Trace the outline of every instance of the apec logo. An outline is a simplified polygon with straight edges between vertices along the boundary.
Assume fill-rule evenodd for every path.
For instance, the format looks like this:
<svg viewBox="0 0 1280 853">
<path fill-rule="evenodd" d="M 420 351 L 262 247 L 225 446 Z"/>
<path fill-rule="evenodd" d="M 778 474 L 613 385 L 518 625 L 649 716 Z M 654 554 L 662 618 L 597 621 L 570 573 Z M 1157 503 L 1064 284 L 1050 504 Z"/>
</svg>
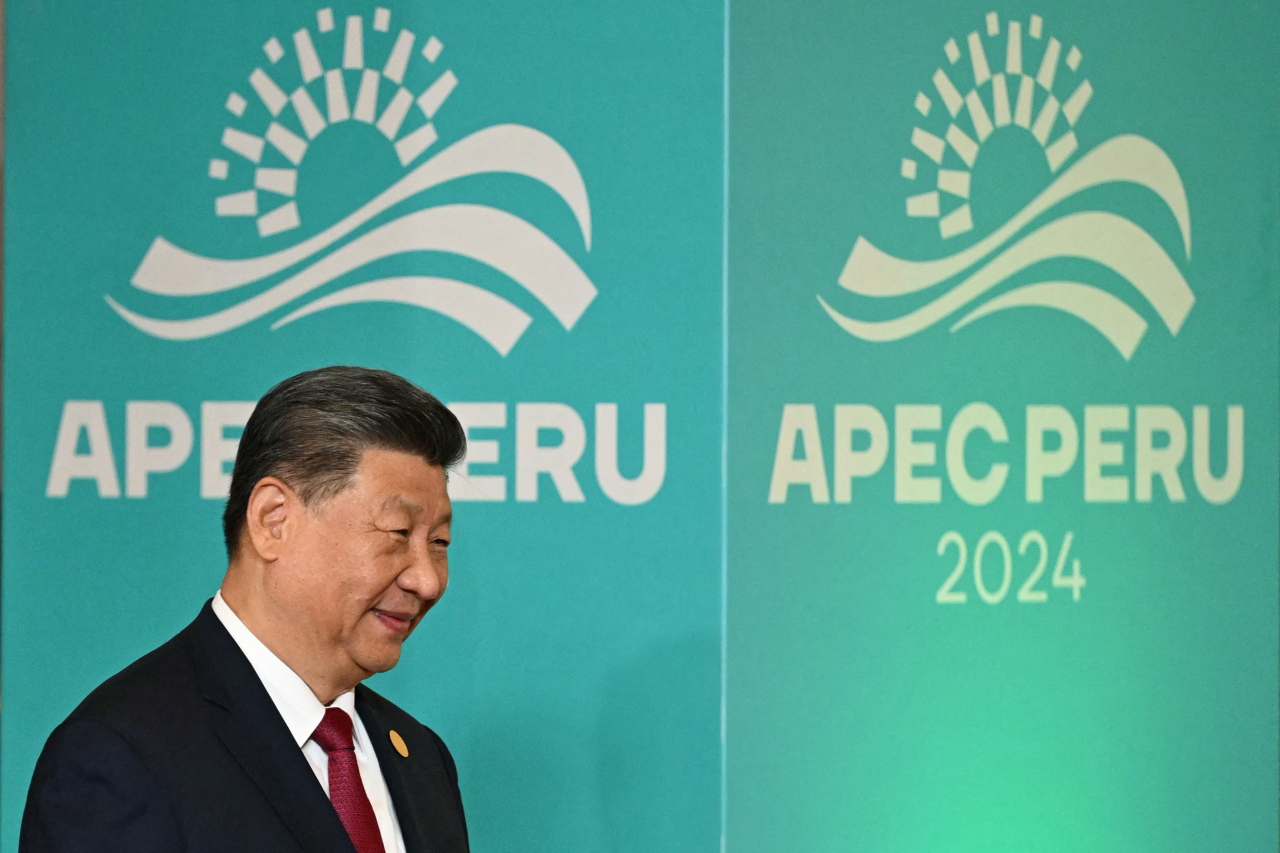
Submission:
<svg viewBox="0 0 1280 853">
<path fill-rule="evenodd" d="M 436 119 L 458 95 L 459 77 L 448 67 L 442 39 L 392 27 L 391 10 L 377 7 L 370 22 L 356 14 L 339 21 L 330 7 L 317 11 L 315 26 L 292 33 L 292 51 L 273 36 L 263 46 L 266 62 L 246 75 L 252 99 L 233 91 L 224 103 L 233 120 L 222 132 L 219 155 L 208 161 L 208 177 L 227 188 L 213 200 L 213 215 L 243 222 L 272 245 L 304 233 L 286 247 L 239 259 L 204 257 L 156 236 L 130 281 L 136 290 L 166 298 L 183 319 L 149 317 L 106 295 L 106 301 L 119 316 L 145 334 L 166 340 L 189 341 L 221 335 L 279 312 L 273 330 L 330 309 L 369 302 L 394 303 L 432 311 L 466 327 L 506 357 L 533 320 L 510 300 L 474 284 L 446 277 L 378 272 L 381 262 L 416 253 L 442 253 L 483 265 L 514 281 L 570 331 L 594 299 L 598 290 L 566 250 L 533 224 L 505 210 L 482 204 L 452 203 L 406 207 L 427 191 L 467 177 L 502 174 L 526 178 L 550 190 L 570 209 L 585 252 L 591 251 L 591 212 L 584 180 L 573 158 L 550 135 L 513 123 L 483 127 L 437 152 Z M 468 433 L 468 453 L 450 478 L 449 493 L 455 501 L 583 503 L 589 499 L 581 484 L 593 476 L 600 495 L 617 505 L 636 506 L 655 499 L 666 479 L 667 406 L 656 402 L 622 414 L 618 403 L 602 402 L 587 411 L 559 402 L 459 402 L 450 405 Z M 128 400 L 109 424 L 107 400 L 65 400 L 54 440 L 45 495 L 59 500 L 92 483 L 98 498 L 147 498 L 155 479 L 182 475 L 197 456 L 200 498 L 225 499 L 241 430 L 255 407 L 251 401 L 201 401 L 197 412 L 167 400 Z M 368 127 L 365 139 L 383 137 L 399 166 L 398 176 L 371 198 L 341 198 L 349 211 L 330 222 L 310 222 L 298 193 L 310 181 L 325 186 L 324 168 L 308 170 L 308 154 L 322 135 L 339 125 Z M 193 296 L 239 296 L 229 307 L 192 317 Z M 111 439 L 124 434 L 123 454 Z M 316 292 L 342 278 L 336 290 Z M 639 450 L 639 471 L 631 460 Z"/>
<path fill-rule="evenodd" d="M 930 261 L 893 257 L 859 235 L 838 281 L 845 291 L 903 307 L 890 319 L 864 319 L 841 312 L 821 296 L 817 299 L 831 319 L 853 336 L 870 342 L 899 341 L 964 312 L 950 323 L 952 333 L 992 314 L 1021 307 L 1051 308 L 1072 315 L 1096 329 L 1128 361 L 1147 331 L 1147 321 L 1124 300 L 1091 283 L 1055 280 L 1033 280 L 993 294 L 1007 280 L 1043 261 L 1067 258 L 1088 260 L 1122 277 L 1153 308 L 1171 335 L 1176 336 L 1196 299 L 1175 262 L 1146 229 L 1113 211 L 1089 210 L 1060 214 L 1014 242 L 1019 231 L 1084 191 L 1110 184 L 1132 184 L 1153 192 L 1173 216 L 1181 236 L 1180 255 L 1191 258 L 1190 213 L 1183 183 L 1172 161 L 1155 143 L 1136 135 L 1115 136 L 1076 158 L 1080 143 L 1075 132 L 1094 93 L 1082 67 L 1083 53 L 1046 34 L 1042 17 L 1033 14 L 1024 33 L 1021 20 L 1004 21 L 993 11 L 985 17 L 985 35 L 970 31 L 962 46 L 953 38 L 943 46 L 947 64 L 933 72 L 929 94 L 917 92 L 914 105 L 921 118 L 910 137 L 911 153 L 901 161 L 900 174 L 913 187 L 905 202 L 907 217 L 936 221 L 942 245 L 974 231 L 970 176 L 985 144 L 991 137 L 1015 131 L 1028 136 L 1041 148 L 1052 180 L 1017 213 L 960 251 Z M 872 316 L 883 316 L 883 310 L 873 305 Z"/>
<path fill-rule="evenodd" d="M 1177 335 L 1196 300 L 1176 262 L 1143 226 L 1104 207 L 1139 197 L 1180 256 L 1191 258 L 1191 219 L 1185 189 L 1174 163 L 1156 144 L 1140 136 L 1121 134 L 1083 153 L 1076 133 L 1094 96 L 1080 49 L 1048 35 L 1041 16 L 1003 22 L 995 12 L 985 15 L 985 30 L 944 44 L 946 64 L 933 72 L 929 94 L 917 92 L 914 105 L 921 120 L 910 134 L 911 153 L 901 160 L 899 172 L 910 185 L 904 211 L 943 245 L 969 242 L 949 255 L 926 261 L 894 257 L 859 235 L 838 281 L 867 313 L 852 317 L 818 296 L 822 308 L 846 332 L 868 342 L 904 340 L 946 320 L 954 332 L 995 313 L 1023 307 L 1050 308 L 1074 316 L 1098 332 L 1127 361 L 1146 334 L 1148 323 L 1129 302 L 1094 283 L 1069 280 L 1092 273 L 1126 282 L 1125 296 L 1140 295 L 1172 335 Z M 853 398 L 834 403 L 784 403 L 766 492 L 768 504 L 787 504 L 797 485 L 814 505 L 891 498 L 894 504 L 943 504 L 948 495 L 969 506 L 987 506 L 1015 491 L 1010 484 L 1023 479 L 1022 500 L 1028 506 L 1077 497 L 1085 504 L 1184 503 L 1192 493 L 1211 506 L 1234 502 L 1246 480 L 1245 405 L 1216 398 L 1179 406 L 1151 401 L 1057 404 L 976 399 L 956 408 L 922 401 L 887 406 Z M 1006 156 L 1031 140 L 1039 186 L 1025 205 L 1004 186 L 980 197 L 994 208 L 1010 200 L 1011 217 L 988 212 L 986 233 L 972 178 L 980 158 Z M 1138 190 L 1135 194 L 1102 192 L 1108 186 Z M 1045 271 L 1061 260 L 1067 276 Z"/>
<path fill-rule="evenodd" d="M 225 259 L 192 254 L 157 235 L 130 282 L 137 290 L 170 298 L 180 309 L 191 296 L 243 293 L 235 304 L 201 316 L 165 320 L 140 314 L 107 295 L 106 300 L 121 318 L 148 335 L 169 340 L 194 340 L 224 334 L 287 307 L 292 309 L 271 323 L 273 331 L 321 311 L 359 303 L 397 303 L 436 312 L 467 327 L 505 357 L 533 320 L 509 300 L 468 282 L 426 275 L 375 276 L 316 297 L 314 292 L 342 276 L 361 271 L 379 261 L 414 252 L 450 253 L 485 265 L 516 281 L 569 331 L 598 293 L 592 282 L 565 250 L 531 223 L 499 208 L 476 204 L 443 204 L 412 210 L 357 234 L 361 227 L 428 190 L 468 176 L 503 173 L 527 177 L 551 189 L 573 212 L 586 252 L 591 247 L 591 215 L 585 183 L 572 157 L 552 138 L 533 128 L 509 124 L 484 127 L 423 160 L 439 140 L 434 121 L 455 95 L 460 80 L 443 64 L 444 45 L 434 34 L 424 39 L 405 28 L 392 36 L 390 9 L 377 8 L 369 29 L 361 16 L 351 15 L 340 25 L 329 7 L 317 12 L 315 33 L 305 27 L 292 34 L 292 52 L 273 36 L 262 47 L 271 69 L 255 68 L 246 78 L 253 95 L 266 110 L 265 127 L 251 126 L 246 96 L 232 91 L 224 106 L 235 120 L 224 129 L 220 143 L 226 154 L 209 160 L 208 175 L 231 190 L 215 198 L 214 215 L 250 219 L 263 239 L 300 229 L 307 214 L 296 201 L 299 183 L 325 177 L 306 170 L 307 152 L 316 139 L 336 125 L 353 121 L 377 128 L 406 172 L 372 199 L 351 199 L 351 212 L 288 247 L 249 258 Z M 406 87 L 409 73 L 432 81 L 418 93 Z M 301 269 L 271 284 L 269 280 L 300 264 Z"/>
</svg>

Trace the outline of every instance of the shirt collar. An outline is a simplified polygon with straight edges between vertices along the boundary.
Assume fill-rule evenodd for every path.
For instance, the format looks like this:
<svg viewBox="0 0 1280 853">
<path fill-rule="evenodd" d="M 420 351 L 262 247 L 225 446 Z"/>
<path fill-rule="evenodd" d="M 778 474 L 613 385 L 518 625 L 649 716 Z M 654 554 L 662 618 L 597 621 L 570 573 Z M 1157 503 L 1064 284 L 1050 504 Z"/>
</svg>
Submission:
<svg viewBox="0 0 1280 853">
<path fill-rule="evenodd" d="M 304 680 L 279 658 L 250 631 L 226 603 L 219 590 L 212 601 L 212 609 L 249 661 L 290 731 L 297 745 L 301 747 L 307 742 L 323 718 L 326 708 L 315 696 Z M 354 691 L 348 691 L 337 698 L 330 707 L 340 708 L 356 721 Z"/>
</svg>

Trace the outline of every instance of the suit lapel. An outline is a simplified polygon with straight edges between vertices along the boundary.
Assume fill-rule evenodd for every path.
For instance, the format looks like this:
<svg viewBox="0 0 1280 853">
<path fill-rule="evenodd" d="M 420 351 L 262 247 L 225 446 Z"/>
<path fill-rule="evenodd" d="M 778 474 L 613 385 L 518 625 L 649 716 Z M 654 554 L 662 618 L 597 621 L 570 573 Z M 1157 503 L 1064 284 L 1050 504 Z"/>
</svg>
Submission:
<svg viewBox="0 0 1280 853">
<path fill-rule="evenodd" d="M 354 853 L 354 847 L 327 797 L 272 701 L 247 659 L 207 604 L 189 629 L 188 645 L 195 660 L 203 697 L 215 706 L 213 725 L 218 736 L 274 808 L 306 853 Z"/>
<path fill-rule="evenodd" d="M 357 710 L 368 734 L 400 826 L 406 853 L 430 853 L 426 843 L 427 816 L 422 813 L 421 807 L 422 797 L 414 796 L 413 792 L 422 790 L 413 763 L 396 752 L 391 746 L 388 727 L 371 708 L 362 688 L 357 688 Z"/>
</svg>

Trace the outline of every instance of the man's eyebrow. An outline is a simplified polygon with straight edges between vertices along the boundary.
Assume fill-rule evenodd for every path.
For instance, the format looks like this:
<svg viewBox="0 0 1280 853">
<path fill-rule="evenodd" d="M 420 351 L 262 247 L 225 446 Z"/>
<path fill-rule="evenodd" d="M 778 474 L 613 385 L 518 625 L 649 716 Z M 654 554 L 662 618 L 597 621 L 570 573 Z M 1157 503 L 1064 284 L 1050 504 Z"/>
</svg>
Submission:
<svg viewBox="0 0 1280 853">
<path fill-rule="evenodd" d="M 384 510 L 390 509 L 393 504 L 414 514 L 420 514 L 423 508 L 414 500 L 402 494 L 397 494 L 386 499 L 383 503 L 381 508 Z"/>
</svg>

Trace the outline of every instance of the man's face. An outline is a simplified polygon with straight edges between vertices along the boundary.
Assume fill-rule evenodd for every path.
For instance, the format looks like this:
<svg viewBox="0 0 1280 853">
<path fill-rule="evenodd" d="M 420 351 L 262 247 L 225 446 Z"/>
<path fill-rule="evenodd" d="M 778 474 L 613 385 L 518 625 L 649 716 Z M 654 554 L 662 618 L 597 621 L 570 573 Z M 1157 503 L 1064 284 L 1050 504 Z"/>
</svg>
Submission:
<svg viewBox="0 0 1280 853">
<path fill-rule="evenodd" d="M 399 660 L 401 645 L 425 614 L 444 593 L 448 579 L 447 547 L 450 541 L 451 508 L 444 471 L 415 455 L 373 448 L 365 452 L 351 484 L 345 490 L 304 513 L 293 533 L 286 564 L 278 566 L 272 581 L 280 600 L 287 601 L 296 629 L 313 633 L 307 641 L 337 668 L 362 678 L 391 669 Z"/>
</svg>

